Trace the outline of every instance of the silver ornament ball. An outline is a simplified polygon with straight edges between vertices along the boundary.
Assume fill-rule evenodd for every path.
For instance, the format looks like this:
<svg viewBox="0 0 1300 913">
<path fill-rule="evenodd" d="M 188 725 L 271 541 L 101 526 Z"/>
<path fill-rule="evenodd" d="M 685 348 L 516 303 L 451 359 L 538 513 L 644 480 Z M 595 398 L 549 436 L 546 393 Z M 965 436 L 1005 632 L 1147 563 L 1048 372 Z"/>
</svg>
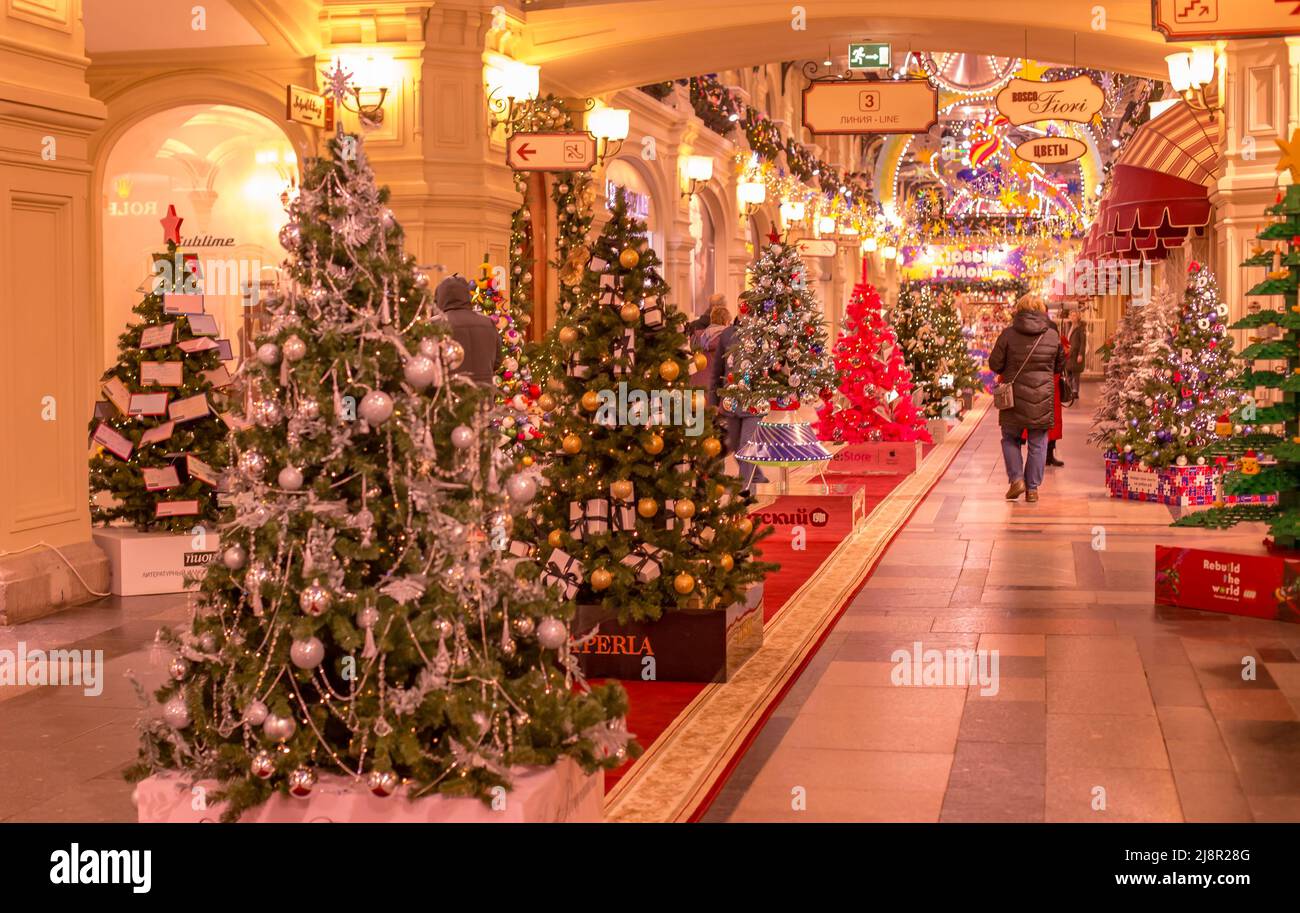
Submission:
<svg viewBox="0 0 1300 913">
<path fill-rule="evenodd" d="M 267 468 L 267 459 L 261 452 L 254 450 L 245 450 L 238 458 L 237 465 L 240 472 L 254 479 L 261 479 Z"/>
<path fill-rule="evenodd" d="M 409 386 L 418 391 L 423 391 L 434 383 L 437 369 L 436 362 L 426 354 L 417 354 L 405 362 L 403 370 L 404 379 Z"/>
<path fill-rule="evenodd" d="M 248 555 L 246 549 L 242 546 L 237 544 L 227 547 L 222 554 L 222 562 L 225 567 L 230 570 L 238 570 L 245 566 Z"/>
<path fill-rule="evenodd" d="M 168 700 L 164 705 L 162 711 L 165 722 L 174 729 L 185 729 L 191 724 L 191 718 L 188 708 L 183 696 L 177 695 Z"/>
<path fill-rule="evenodd" d="M 288 779 L 288 787 L 291 794 L 296 797 L 304 798 L 310 795 L 317 781 L 317 774 L 309 768 L 299 767 L 290 773 Z"/>
<path fill-rule="evenodd" d="M 461 425 L 453 429 L 451 433 L 451 442 L 457 449 L 467 449 L 474 443 L 474 433 L 472 429 L 467 426 Z"/>
<path fill-rule="evenodd" d="M 246 707 L 243 716 L 243 721 L 251 725 L 256 726 L 261 725 L 266 719 L 269 713 L 267 706 L 261 700 L 255 700 Z"/>
<path fill-rule="evenodd" d="M 307 350 L 307 346 L 304 340 L 294 334 L 284 341 L 282 349 L 284 357 L 291 362 L 296 362 L 301 360 L 306 356 Z"/>
<path fill-rule="evenodd" d="M 297 248 L 301 240 L 301 232 L 299 224 L 291 221 L 285 224 L 279 232 L 279 240 L 282 246 L 287 250 L 291 251 Z"/>
<path fill-rule="evenodd" d="M 524 637 L 530 637 L 536 631 L 536 624 L 532 618 L 521 616 L 513 619 L 511 625 L 512 629 L 517 636 Z"/>
<path fill-rule="evenodd" d="M 290 491 L 297 491 L 302 488 L 304 480 L 303 474 L 301 470 L 292 466 L 286 466 L 279 471 L 277 479 L 279 485 L 282 489 Z"/>
<path fill-rule="evenodd" d="M 460 367 L 464 360 L 465 356 L 465 351 L 462 345 L 454 339 L 447 338 L 441 344 L 443 356 L 447 364 L 453 369 Z"/>
<path fill-rule="evenodd" d="M 522 474 L 511 475 L 506 484 L 507 493 L 514 503 L 522 505 L 530 503 L 537 494 L 537 486 L 535 481 L 531 476 Z"/>
<path fill-rule="evenodd" d="M 292 641 L 290 652 L 290 658 L 292 663 L 300 669 L 313 669 L 320 665 L 324 658 L 324 646 L 321 640 L 313 636 L 305 639 Z"/>
<path fill-rule="evenodd" d="M 381 425 L 391 417 L 394 409 L 394 403 L 391 397 L 385 392 L 381 390 L 372 390 L 363 397 L 358 409 L 360 417 L 372 426 Z"/>
<path fill-rule="evenodd" d="M 275 772 L 275 761 L 273 755 L 269 752 L 265 750 L 260 750 L 254 756 L 250 762 L 250 772 L 257 777 L 263 779 L 269 779 Z"/>
<path fill-rule="evenodd" d="M 262 728 L 265 735 L 275 741 L 283 742 L 292 737 L 297 728 L 296 722 L 290 717 L 283 717 L 273 714 L 268 714 L 263 723 Z"/>
<path fill-rule="evenodd" d="M 173 680 L 180 681 L 187 677 L 190 671 L 190 663 L 180 656 L 176 656 L 169 662 L 168 673 Z"/>
<path fill-rule="evenodd" d="M 265 366 L 273 366 L 279 363 L 280 357 L 280 349 L 275 343 L 267 342 L 258 347 L 257 354 L 258 361 Z"/>
<path fill-rule="evenodd" d="M 563 623 L 555 618 L 548 617 L 543 619 L 537 627 L 537 634 L 539 642 L 544 649 L 557 649 L 567 641 L 567 632 Z"/>
<path fill-rule="evenodd" d="M 400 781 L 396 774 L 391 771 L 374 770 L 367 776 L 367 788 L 375 795 L 382 798 L 392 795 L 398 788 Z"/>
<path fill-rule="evenodd" d="M 306 614 L 313 617 L 318 617 L 328 611 L 332 603 L 332 595 L 329 590 L 318 583 L 311 583 L 300 593 L 299 602 L 301 610 Z"/>
</svg>

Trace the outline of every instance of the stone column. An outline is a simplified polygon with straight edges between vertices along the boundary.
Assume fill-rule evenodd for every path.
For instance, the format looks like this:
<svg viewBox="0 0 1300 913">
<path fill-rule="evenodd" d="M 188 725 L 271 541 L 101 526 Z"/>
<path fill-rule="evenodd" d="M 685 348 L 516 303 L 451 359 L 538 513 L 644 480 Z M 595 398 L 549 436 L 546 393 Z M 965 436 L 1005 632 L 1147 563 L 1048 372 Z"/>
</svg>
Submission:
<svg viewBox="0 0 1300 913">
<path fill-rule="evenodd" d="M 0 236 L 0 428 L 0 556 L 0 576 L 0 625 L 17 623 L 92 597 L 71 571 L 75 568 L 94 589 L 107 590 L 108 570 L 105 556 L 90 542 L 87 470 L 87 427 L 96 393 L 98 356 L 92 335 L 89 240 L 90 168 L 87 156 L 88 137 L 104 121 L 104 106 L 90 96 L 85 76 L 84 34 L 76 4 L 10 3 L 0 9 Z M 58 547 L 66 561 L 47 548 L 36 543 Z"/>
</svg>

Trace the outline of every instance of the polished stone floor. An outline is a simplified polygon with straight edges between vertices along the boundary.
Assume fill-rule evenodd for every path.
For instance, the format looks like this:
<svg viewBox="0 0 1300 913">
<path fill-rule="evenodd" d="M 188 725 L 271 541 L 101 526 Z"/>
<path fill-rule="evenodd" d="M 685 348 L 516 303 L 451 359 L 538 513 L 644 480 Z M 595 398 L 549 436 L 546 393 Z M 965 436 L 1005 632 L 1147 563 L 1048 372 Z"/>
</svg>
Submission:
<svg viewBox="0 0 1300 913">
<path fill-rule="evenodd" d="M 1156 541 L 1254 543 L 1259 529 L 1207 534 L 1168 529 L 1168 509 L 1108 499 L 1103 488 L 1101 456 L 1085 444 L 1087 403 L 1068 412 L 1063 469 L 1051 469 L 1038 505 L 1006 503 L 994 414 L 985 421 L 907 526 L 751 748 L 707 815 L 710 821 L 1297 821 L 1300 812 L 1300 626 L 1152 606 L 1153 545 Z M 0 649 L 74 647 L 105 651 L 105 692 L 91 698 L 72 688 L 0 688 L 0 821 L 134 821 L 131 789 L 119 772 L 135 758 L 137 699 L 130 672 L 150 691 L 160 682 L 162 657 L 151 648 L 157 627 L 185 618 L 184 597 L 109 599 L 22 626 L 0 629 Z M 982 697 L 978 686 L 892 686 L 890 654 L 919 642 L 924 649 L 966 646 L 999 651 L 999 691 Z M 1242 657 L 1258 658 L 1257 680 L 1241 680 Z M 1106 548 L 1092 548 L 1102 530 Z"/>
<path fill-rule="evenodd" d="M 1262 526 L 1213 533 L 1169 529 L 1169 508 L 1107 498 L 1101 456 L 1085 442 L 1091 404 L 1068 410 L 1061 468 L 1049 468 L 1040 503 L 1008 503 L 993 410 L 906 527 L 760 734 L 705 817 L 706 821 L 1300 821 L 1300 626 L 1153 606 L 1154 543 L 1259 543 Z M 991 696 L 959 679 L 917 688 L 891 684 L 892 652 L 972 646 L 999 653 L 999 690 Z M 1257 658 L 1257 680 L 1242 681 L 1245 656 Z"/>
</svg>

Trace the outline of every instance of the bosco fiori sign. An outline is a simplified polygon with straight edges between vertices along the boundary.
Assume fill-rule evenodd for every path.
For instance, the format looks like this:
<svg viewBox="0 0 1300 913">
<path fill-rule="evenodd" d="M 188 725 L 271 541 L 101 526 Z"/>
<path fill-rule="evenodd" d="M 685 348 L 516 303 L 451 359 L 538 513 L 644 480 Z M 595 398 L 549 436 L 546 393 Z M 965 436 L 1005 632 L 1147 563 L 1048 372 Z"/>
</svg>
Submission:
<svg viewBox="0 0 1300 913">
<path fill-rule="evenodd" d="M 803 123 L 810 131 L 817 134 L 877 134 L 924 133 L 937 123 L 937 92 L 928 80 L 864 80 L 824 81 L 813 82 L 803 90 Z"/>
<path fill-rule="evenodd" d="M 958 280 L 999 281 L 1019 278 L 1023 271 L 1023 256 L 1021 248 L 1007 245 L 920 245 L 903 247 L 900 252 L 901 272 L 900 278 L 905 281 Z"/>
<path fill-rule="evenodd" d="M 1046 82 L 1015 78 L 997 94 L 996 100 L 997 110 L 1017 126 L 1041 121 L 1056 120 L 1083 123 L 1090 121 L 1103 107 L 1105 100 L 1104 92 L 1091 78 L 1081 75 L 1071 79 Z"/>
<path fill-rule="evenodd" d="M 1059 164 L 1073 161 L 1083 156 L 1088 150 L 1087 144 L 1079 139 L 1072 137 L 1050 136 L 1026 140 L 1014 148 L 1015 155 L 1024 161 L 1040 164 Z"/>
</svg>

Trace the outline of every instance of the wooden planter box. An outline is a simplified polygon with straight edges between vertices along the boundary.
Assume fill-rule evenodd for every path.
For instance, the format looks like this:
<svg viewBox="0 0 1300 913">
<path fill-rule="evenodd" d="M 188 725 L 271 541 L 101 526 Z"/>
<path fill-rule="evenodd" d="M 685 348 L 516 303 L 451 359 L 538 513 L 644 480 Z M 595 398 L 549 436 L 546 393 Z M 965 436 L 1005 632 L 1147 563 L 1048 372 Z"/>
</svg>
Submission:
<svg viewBox="0 0 1300 913">
<path fill-rule="evenodd" d="M 719 610 L 675 610 L 666 612 L 658 621 L 618 623 L 615 612 L 606 610 L 597 604 L 579 604 L 573 627 L 577 639 L 594 628 L 600 629 L 573 650 L 584 675 L 592 678 L 700 682 L 726 682 L 763 644 L 763 587 L 761 583 L 748 589 L 745 600 Z"/>
</svg>

